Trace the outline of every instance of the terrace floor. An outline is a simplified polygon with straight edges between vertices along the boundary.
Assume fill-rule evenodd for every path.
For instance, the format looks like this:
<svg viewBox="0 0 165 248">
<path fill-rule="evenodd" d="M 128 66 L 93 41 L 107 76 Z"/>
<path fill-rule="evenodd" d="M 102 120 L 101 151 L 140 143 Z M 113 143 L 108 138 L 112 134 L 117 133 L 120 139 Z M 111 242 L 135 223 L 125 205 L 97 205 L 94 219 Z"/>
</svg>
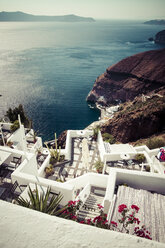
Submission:
<svg viewBox="0 0 165 248">
<path fill-rule="evenodd" d="M 164 209 L 165 201 L 165 195 L 155 193 L 151 192 L 141 189 L 136 189 L 129 187 L 123 186 L 119 186 L 117 193 L 116 201 L 113 212 L 112 219 L 114 221 L 118 222 L 118 227 L 120 228 L 122 224 L 119 223 L 118 220 L 121 216 L 118 211 L 118 206 L 122 204 L 126 204 L 129 209 L 133 204 L 137 205 L 140 209 L 136 216 L 141 222 L 140 221 L 140 226 L 145 225 L 147 230 L 151 233 L 151 235 L 152 239 L 161 242 L 165 243 L 165 213 Z M 136 224 L 132 224 L 127 227 L 128 228 L 130 233 L 132 233 Z M 123 231 L 124 233 L 124 228 Z"/>
<path fill-rule="evenodd" d="M 95 162 L 100 158 L 99 155 L 98 147 L 97 146 L 97 142 L 92 140 L 88 140 L 89 158 L 89 166 L 88 168 L 84 168 L 82 160 L 82 138 L 72 138 L 72 150 L 71 161 L 65 162 L 62 165 L 58 166 L 58 164 L 55 168 L 55 172 L 54 175 L 49 177 L 49 179 L 56 180 L 57 178 L 61 178 L 61 180 L 67 181 L 67 180 L 83 175 L 84 173 L 91 172 L 96 172 L 96 170 L 94 167 Z"/>
<path fill-rule="evenodd" d="M 146 165 L 143 166 L 135 161 L 134 160 L 134 164 L 130 164 L 130 165 L 126 163 L 124 163 L 126 161 L 122 161 L 123 163 L 123 164 L 119 164 L 122 162 L 118 161 L 109 161 L 105 164 L 107 165 L 106 169 L 105 173 L 106 171 L 106 174 L 109 174 L 110 172 L 110 168 L 114 168 L 125 169 L 130 170 L 143 171 L 147 171 L 146 168 L 147 168 Z"/>
</svg>

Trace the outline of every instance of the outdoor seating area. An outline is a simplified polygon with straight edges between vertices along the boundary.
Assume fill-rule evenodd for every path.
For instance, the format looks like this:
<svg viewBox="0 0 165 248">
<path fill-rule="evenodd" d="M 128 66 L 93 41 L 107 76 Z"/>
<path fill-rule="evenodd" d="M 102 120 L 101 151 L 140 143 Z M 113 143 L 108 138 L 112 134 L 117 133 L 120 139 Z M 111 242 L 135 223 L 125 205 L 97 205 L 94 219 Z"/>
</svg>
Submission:
<svg viewBox="0 0 165 248">
<path fill-rule="evenodd" d="M 12 153 L 8 151 L 4 150 L 0 150 L 0 181 L 2 184 L 5 180 L 6 184 L 7 182 L 11 183 L 11 175 L 22 162 L 22 155 L 14 153 Z"/>
<path fill-rule="evenodd" d="M 87 145 L 89 154 L 87 154 L 88 158 L 88 167 L 85 167 L 83 163 L 83 157 L 82 146 L 83 138 L 82 138 L 74 137 L 76 138 L 72 138 L 72 142 L 71 161 L 65 161 L 64 163 L 60 163 L 60 165 L 57 164 L 54 168 L 55 171 L 54 174 L 49 177 L 48 178 L 52 180 L 57 180 L 66 181 L 82 175 L 85 173 L 90 172 L 96 172 L 95 168 L 94 167 L 95 162 L 99 159 L 99 153 L 97 145 L 97 142 L 93 140 L 89 137 L 87 140 Z"/>
<path fill-rule="evenodd" d="M 0 199 L 3 200 L 10 202 L 11 202 L 19 196 L 27 186 L 28 185 L 19 185 L 17 181 L 16 180 L 13 184 L 8 182 L 4 182 L 0 184 Z"/>
<path fill-rule="evenodd" d="M 107 161 L 106 164 L 107 165 L 106 169 L 106 173 L 109 174 L 110 170 L 111 167 L 116 168 L 131 170 L 143 171 L 141 170 L 145 171 L 146 166 L 144 164 L 143 168 L 141 163 L 140 165 L 136 160 L 129 159 L 131 160 L 123 160 L 111 161 Z"/>
</svg>

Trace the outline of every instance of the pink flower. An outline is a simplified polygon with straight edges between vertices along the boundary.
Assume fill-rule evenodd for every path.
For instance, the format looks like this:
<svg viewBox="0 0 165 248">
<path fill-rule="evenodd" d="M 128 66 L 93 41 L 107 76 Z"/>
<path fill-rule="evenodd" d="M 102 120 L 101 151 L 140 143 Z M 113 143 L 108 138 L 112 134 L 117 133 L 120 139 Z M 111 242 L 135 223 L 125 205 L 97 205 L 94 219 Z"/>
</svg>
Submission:
<svg viewBox="0 0 165 248">
<path fill-rule="evenodd" d="M 86 222 L 82 220 L 83 221 L 81 221 L 78 223 L 84 224 Z"/>
<path fill-rule="evenodd" d="M 125 210 L 127 210 L 127 206 L 124 204 L 122 204 L 118 206 L 118 212 L 120 213 L 124 211 Z"/>
<path fill-rule="evenodd" d="M 140 224 L 140 220 L 139 219 L 134 217 L 133 221 L 134 219 L 134 223 L 138 222 L 136 223 L 139 224 Z"/>
<path fill-rule="evenodd" d="M 136 212 L 138 213 L 139 209 L 139 207 L 135 205 L 130 206 L 132 207 L 130 208 L 135 209 Z"/>
<path fill-rule="evenodd" d="M 87 219 L 87 224 L 90 225 L 91 223 L 91 219 Z"/>
<path fill-rule="evenodd" d="M 100 204 L 97 204 L 98 208 L 101 209 L 104 207 Z"/>
<path fill-rule="evenodd" d="M 72 216 L 72 219 L 75 220 L 77 219 L 77 216 Z"/>
<path fill-rule="evenodd" d="M 111 222 L 112 225 L 117 227 L 118 224 L 116 222 L 112 221 Z"/>
</svg>

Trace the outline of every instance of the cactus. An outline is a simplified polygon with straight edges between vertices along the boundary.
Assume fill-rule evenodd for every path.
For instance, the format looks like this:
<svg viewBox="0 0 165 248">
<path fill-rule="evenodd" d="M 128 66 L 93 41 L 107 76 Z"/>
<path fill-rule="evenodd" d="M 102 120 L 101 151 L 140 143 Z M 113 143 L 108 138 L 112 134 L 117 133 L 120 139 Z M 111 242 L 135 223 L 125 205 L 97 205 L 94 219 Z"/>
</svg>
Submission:
<svg viewBox="0 0 165 248">
<path fill-rule="evenodd" d="M 45 144 L 47 148 L 50 153 L 51 157 L 51 163 L 53 159 L 55 163 L 56 162 L 59 162 L 61 158 L 61 148 L 60 146 L 58 151 L 57 144 L 56 132 L 55 135 L 55 148 L 54 150 L 52 146 L 50 150 L 46 142 L 45 143 Z"/>
</svg>

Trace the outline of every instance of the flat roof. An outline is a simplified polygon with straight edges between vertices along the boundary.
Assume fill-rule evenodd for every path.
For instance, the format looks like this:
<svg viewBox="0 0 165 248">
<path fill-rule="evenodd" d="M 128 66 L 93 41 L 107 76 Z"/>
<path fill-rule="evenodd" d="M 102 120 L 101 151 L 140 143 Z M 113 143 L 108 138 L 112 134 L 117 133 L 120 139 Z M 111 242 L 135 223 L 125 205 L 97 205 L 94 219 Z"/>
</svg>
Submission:
<svg viewBox="0 0 165 248">
<path fill-rule="evenodd" d="M 127 144 L 112 144 L 114 145 L 110 145 L 110 150 L 111 152 L 109 153 L 116 154 L 125 154 L 136 153 L 136 152 L 135 148 L 131 145 Z"/>
</svg>

